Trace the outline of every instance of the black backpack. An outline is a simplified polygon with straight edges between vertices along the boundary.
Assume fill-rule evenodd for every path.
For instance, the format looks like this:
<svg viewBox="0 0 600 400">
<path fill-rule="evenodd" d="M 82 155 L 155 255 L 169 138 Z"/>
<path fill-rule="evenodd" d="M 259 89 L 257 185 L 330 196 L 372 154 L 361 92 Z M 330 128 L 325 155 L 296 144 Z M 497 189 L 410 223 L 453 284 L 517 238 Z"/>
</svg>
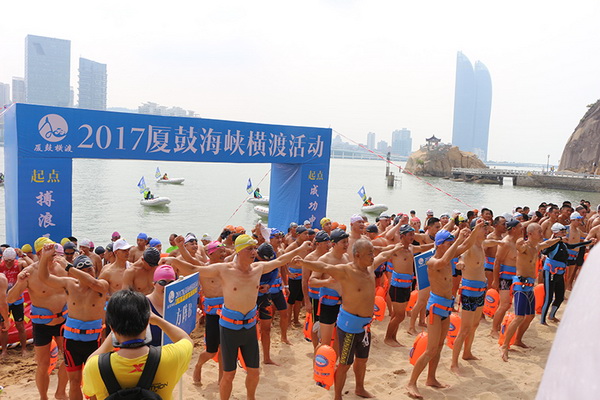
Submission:
<svg viewBox="0 0 600 400">
<path fill-rule="evenodd" d="M 117 380 L 111 367 L 110 360 L 111 353 L 104 353 L 99 356 L 99 370 L 103 381 L 110 395 L 105 400 L 163 400 L 157 393 L 151 391 L 150 389 L 159 365 L 161 356 L 161 348 L 157 347 L 149 346 L 149 353 L 143 371 L 136 387 L 130 388 L 122 389 Z"/>
</svg>

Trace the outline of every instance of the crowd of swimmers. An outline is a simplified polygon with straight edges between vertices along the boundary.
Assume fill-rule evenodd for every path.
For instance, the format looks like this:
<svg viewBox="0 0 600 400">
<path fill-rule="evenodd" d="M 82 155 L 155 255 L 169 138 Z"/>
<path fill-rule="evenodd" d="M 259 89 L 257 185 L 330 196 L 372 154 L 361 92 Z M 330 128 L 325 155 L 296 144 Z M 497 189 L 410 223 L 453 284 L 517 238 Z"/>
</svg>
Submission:
<svg viewBox="0 0 600 400">
<path fill-rule="evenodd" d="M 428 335 L 427 347 L 417 360 L 405 388 L 411 397 L 421 398 L 416 381 L 427 366 L 426 386 L 445 388 L 435 375 L 453 311 L 461 314 L 461 326 L 452 351 L 451 370 L 460 375 L 459 359 L 477 360 L 472 348 L 488 288 L 499 292 L 499 304 L 492 321 L 490 335 L 497 338 L 503 317 L 512 306 L 515 316 L 507 328 L 499 357 L 507 362 L 509 343 L 526 348 L 523 337 L 535 316 L 533 289 L 537 282 L 544 285 L 545 295 L 540 324 L 558 323 L 557 311 L 565 298 L 565 291 L 573 288 L 588 249 L 600 238 L 600 214 L 582 199 L 579 205 L 542 203 L 536 210 L 518 206 L 510 213 L 495 216 L 491 209 L 436 214 L 430 209 L 422 222 L 415 212 L 379 215 L 372 224 L 366 216 L 352 215 L 348 227 L 323 217 L 316 228 L 308 221 L 301 225 L 292 222 L 285 232 L 258 224 L 248 233 L 244 227 L 226 226 L 218 237 L 171 234 L 166 244 L 141 232 L 132 246 L 115 231 L 108 246 L 95 246 L 90 239 L 63 238 L 55 243 L 52 238 L 40 237 L 33 244 L 15 248 L 3 244 L 0 266 L 0 305 L 2 357 L 6 356 L 9 313 L 16 322 L 23 356 L 27 356 L 23 303 L 26 289 L 30 298 L 36 366 L 36 383 L 40 399 L 48 399 L 50 346 L 53 337 L 63 353 L 65 362 L 60 364 L 55 398 L 81 399 L 82 368 L 89 356 L 97 350 L 107 334 L 104 317 L 106 300 L 123 289 L 145 294 L 156 317 L 162 317 L 164 287 L 180 277 L 198 272 L 201 289 L 201 315 L 206 346 L 197 359 L 193 373 L 194 384 L 202 385 L 202 366 L 219 353 L 219 389 L 221 399 L 230 398 L 240 350 L 245 365 L 247 398 L 254 399 L 259 381 L 260 341 L 263 363 L 279 365 L 270 354 L 272 320 L 278 315 L 281 342 L 290 344 L 288 328 L 302 326 L 303 310 L 312 317 L 313 327 L 310 334 L 315 353 L 323 345 L 331 346 L 337 354 L 334 389 L 336 399 L 341 399 L 348 370 L 354 363 L 355 393 L 362 397 L 373 397 L 365 387 L 365 376 L 371 341 L 371 331 L 376 291 L 386 297 L 390 318 L 383 342 L 392 348 L 408 345 L 424 326 Z M 427 263 L 429 287 L 419 288 L 415 276 L 414 256 L 432 249 L 436 250 Z M 161 328 L 152 324 L 152 344 L 160 345 Z M 414 290 L 418 295 L 411 312 L 407 312 L 407 306 Z M 399 325 L 408 317 L 406 333 L 399 338 Z M 82 391 L 90 396 L 95 394 L 86 381 Z"/>
</svg>

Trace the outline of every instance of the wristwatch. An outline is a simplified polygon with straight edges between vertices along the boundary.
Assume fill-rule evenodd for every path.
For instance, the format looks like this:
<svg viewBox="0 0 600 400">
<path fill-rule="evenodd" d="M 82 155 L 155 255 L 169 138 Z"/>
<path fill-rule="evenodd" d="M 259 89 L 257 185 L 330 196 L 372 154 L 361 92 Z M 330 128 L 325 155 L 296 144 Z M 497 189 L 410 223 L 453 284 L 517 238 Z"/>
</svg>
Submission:
<svg viewBox="0 0 600 400">
<path fill-rule="evenodd" d="M 68 271 L 74 266 L 72 264 L 68 263 L 66 267 L 65 266 L 65 271 L 69 272 Z"/>
</svg>

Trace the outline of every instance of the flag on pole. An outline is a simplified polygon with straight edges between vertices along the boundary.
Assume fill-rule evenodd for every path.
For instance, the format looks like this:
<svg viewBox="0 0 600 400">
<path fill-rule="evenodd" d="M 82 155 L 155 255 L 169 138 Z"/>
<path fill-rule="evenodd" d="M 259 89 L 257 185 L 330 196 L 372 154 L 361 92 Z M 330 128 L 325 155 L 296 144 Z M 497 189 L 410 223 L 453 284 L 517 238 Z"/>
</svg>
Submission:
<svg viewBox="0 0 600 400">
<path fill-rule="evenodd" d="M 363 186 L 359 189 L 358 194 L 361 198 L 363 201 L 363 202 L 367 200 L 366 191 L 364 187 L 365 186 Z"/>
<path fill-rule="evenodd" d="M 144 193 L 147 187 L 143 175 L 137 185 L 139 189 L 140 193 Z"/>
<path fill-rule="evenodd" d="M 155 176 L 158 180 L 159 179 L 161 178 L 161 174 L 159 168 L 159 167 L 156 168 Z"/>
<path fill-rule="evenodd" d="M 249 177 L 247 184 L 246 190 L 248 194 L 251 194 L 253 192 L 251 179 Z"/>
</svg>

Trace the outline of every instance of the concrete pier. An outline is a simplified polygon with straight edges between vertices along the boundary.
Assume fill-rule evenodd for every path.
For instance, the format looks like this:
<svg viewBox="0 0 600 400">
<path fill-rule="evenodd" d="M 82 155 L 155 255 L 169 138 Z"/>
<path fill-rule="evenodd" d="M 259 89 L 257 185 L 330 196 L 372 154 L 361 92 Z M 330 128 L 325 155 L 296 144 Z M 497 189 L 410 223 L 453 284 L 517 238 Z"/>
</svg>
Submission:
<svg viewBox="0 0 600 400">
<path fill-rule="evenodd" d="M 582 174 L 567 172 L 559 172 L 549 173 L 537 171 L 531 171 L 500 169 L 475 169 L 453 168 L 451 172 L 453 179 L 463 179 L 466 181 L 474 181 L 481 179 L 488 181 L 497 181 L 498 184 L 503 184 L 504 178 L 512 178 L 514 186 L 538 187 L 560 189 L 590 192 L 600 192 L 600 176 L 587 174 Z"/>
</svg>

